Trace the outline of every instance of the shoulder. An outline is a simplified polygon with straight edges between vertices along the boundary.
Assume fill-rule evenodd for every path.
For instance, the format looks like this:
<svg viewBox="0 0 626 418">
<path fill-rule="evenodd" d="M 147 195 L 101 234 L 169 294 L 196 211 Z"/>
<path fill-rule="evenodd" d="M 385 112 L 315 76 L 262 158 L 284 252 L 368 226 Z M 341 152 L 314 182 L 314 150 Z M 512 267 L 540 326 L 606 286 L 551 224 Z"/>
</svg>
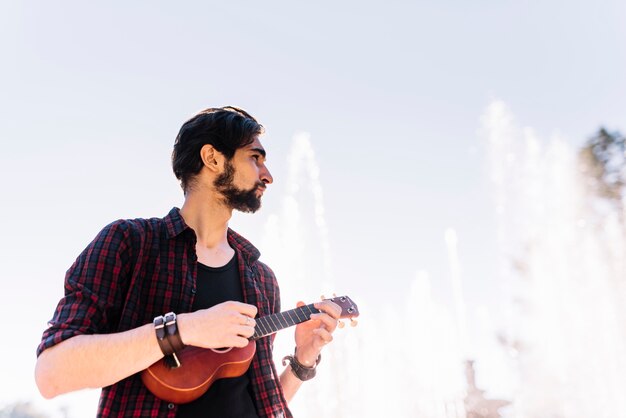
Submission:
<svg viewBox="0 0 626 418">
<path fill-rule="evenodd" d="M 254 264 L 258 280 L 258 281 L 265 292 L 266 296 L 270 298 L 273 304 L 279 297 L 279 285 L 275 275 L 272 269 L 266 264 L 258 260 Z"/>
<path fill-rule="evenodd" d="M 103 231 L 110 233 L 121 234 L 132 236 L 148 234 L 160 234 L 164 227 L 165 229 L 166 223 L 164 218 L 135 218 L 133 219 L 119 219 L 112 222 L 103 228 Z"/>
<path fill-rule="evenodd" d="M 269 303 L 270 312 L 275 313 L 280 312 L 280 288 L 273 270 L 266 264 L 258 260 L 253 264 L 255 264 L 259 282 Z"/>
<path fill-rule="evenodd" d="M 132 219 L 120 219 L 111 223 L 110 226 L 114 227 L 119 228 L 132 234 L 136 234 L 156 232 L 159 233 L 166 223 L 164 218 L 136 218 Z"/>
<path fill-rule="evenodd" d="M 119 219 L 112 222 L 105 226 L 98 234 L 92 243 L 92 246 L 101 247 L 127 247 L 142 243 L 147 240 L 151 240 L 160 235 L 163 229 L 164 221 L 160 218 L 151 218 L 147 219 L 141 218 L 133 219 Z"/>
<path fill-rule="evenodd" d="M 255 263 L 261 275 L 268 280 L 276 282 L 276 278 L 275 275 L 273 271 L 268 265 L 258 260 Z"/>
<path fill-rule="evenodd" d="M 141 233 L 141 227 L 133 220 L 123 219 L 119 219 L 112 222 L 105 226 L 98 234 L 96 238 L 96 242 L 101 241 L 113 242 L 116 241 L 125 241 L 130 237 Z"/>
</svg>

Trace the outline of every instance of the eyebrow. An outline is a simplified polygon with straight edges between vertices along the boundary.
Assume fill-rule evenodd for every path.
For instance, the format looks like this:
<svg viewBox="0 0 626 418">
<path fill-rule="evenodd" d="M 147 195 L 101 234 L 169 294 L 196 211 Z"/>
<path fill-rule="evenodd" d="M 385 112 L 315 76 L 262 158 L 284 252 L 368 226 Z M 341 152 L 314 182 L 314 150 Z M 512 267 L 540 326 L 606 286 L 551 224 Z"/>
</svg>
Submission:
<svg viewBox="0 0 626 418">
<path fill-rule="evenodd" d="M 253 152 L 257 152 L 263 156 L 265 159 L 266 155 L 266 151 L 262 148 L 251 148 L 252 153 Z"/>
</svg>

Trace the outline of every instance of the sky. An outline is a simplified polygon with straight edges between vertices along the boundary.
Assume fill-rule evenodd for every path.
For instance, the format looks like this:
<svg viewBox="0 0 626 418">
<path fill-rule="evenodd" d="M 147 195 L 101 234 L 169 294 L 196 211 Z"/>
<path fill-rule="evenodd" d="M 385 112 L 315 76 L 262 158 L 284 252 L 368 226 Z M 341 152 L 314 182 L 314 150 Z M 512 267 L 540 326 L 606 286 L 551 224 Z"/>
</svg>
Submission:
<svg viewBox="0 0 626 418">
<path fill-rule="evenodd" d="M 236 215 L 231 225 L 258 244 L 266 241 L 268 219 L 283 212 L 294 136 L 308 132 L 319 174 L 334 285 L 338 293 L 356 294 L 373 313 L 380 307 L 403 302 L 418 271 L 428 271 L 434 292 L 443 302 L 454 306 L 445 231 L 452 227 L 458 236 L 458 254 L 468 309 L 499 307 L 498 291 L 496 225 L 481 117 L 494 99 L 506 102 L 521 126 L 531 126 L 542 137 L 558 134 L 576 148 L 601 126 L 625 132 L 626 6 L 620 1 L 445 1 L 435 2 L 263 2 L 110 2 L 98 5 L 75 1 L 53 2 L 0 2 L 0 178 L 2 189 L 0 255 L 0 305 L 4 316 L 21 318 L 10 326 L 18 341 L 5 355 L 15 359 L 0 365 L 0 374 L 15 377 L 0 387 L 7 401 L 38 398 L 32 378 L 36 345 L 62 291 L 63 273 L 103 225 L 120 218 L 164 216 L 172 206 L 182 205 L 182 194 L 169 166 L 172 143 L 181 124 L 201 108 L 230 104 L 240 106 L 254 114 L 268 130 L 263 140 L 275 181 L 264 197 L 264 208 L 256 215 Z M 302 299 L 316 299 L 315 286 L 308 283 Z M 278 271 L 285 261 L 269 250 Z"/>
</svg>

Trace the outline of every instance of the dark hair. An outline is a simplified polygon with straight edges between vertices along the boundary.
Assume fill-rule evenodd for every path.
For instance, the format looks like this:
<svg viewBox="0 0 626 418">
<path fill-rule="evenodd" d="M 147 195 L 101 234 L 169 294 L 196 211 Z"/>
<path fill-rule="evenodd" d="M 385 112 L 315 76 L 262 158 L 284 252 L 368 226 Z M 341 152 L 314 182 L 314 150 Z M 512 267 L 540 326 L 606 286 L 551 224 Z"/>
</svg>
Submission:
<svg viewBox="0 0 626 418">
<path fill-rule="evenodd" d="M 172 155 L 172 165 L 174 173 L 181 182 L 181 186 L 186 193 L 194 177 L 201 171 L 203 164 L 200 155 L 200 149 L 208 143 L 225 156 L 228 161 L 232 159 L 236 150 L 250 144 L 254 141 L 254 136 L 262 134 L 264 130 L 263 126 L 257 122 L 257 120 L 244 110 L 233 106 L 227 106 L 219 108 L 211 108 L 201 111 L 183 124 L 176 138 Z"/>
</svg>

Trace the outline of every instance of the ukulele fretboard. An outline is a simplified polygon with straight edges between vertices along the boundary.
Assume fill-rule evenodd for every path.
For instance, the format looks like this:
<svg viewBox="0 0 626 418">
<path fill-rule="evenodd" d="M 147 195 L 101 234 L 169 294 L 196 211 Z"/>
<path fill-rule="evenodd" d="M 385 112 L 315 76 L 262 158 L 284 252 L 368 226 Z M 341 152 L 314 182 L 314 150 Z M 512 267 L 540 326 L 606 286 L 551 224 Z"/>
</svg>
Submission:
<svg viewBox="0 0 626 418">
<path fill-rule="evenodd" d="M 310 314 L 322 312 L 313 306 L 313 303 L 305 306 L 282 312 L 262 317 L 256 319 L 255 333 L 249 340 L 255 340 L 272 334 L 278 331 L 298 324 L 310 320 Z"/>
</svg>

